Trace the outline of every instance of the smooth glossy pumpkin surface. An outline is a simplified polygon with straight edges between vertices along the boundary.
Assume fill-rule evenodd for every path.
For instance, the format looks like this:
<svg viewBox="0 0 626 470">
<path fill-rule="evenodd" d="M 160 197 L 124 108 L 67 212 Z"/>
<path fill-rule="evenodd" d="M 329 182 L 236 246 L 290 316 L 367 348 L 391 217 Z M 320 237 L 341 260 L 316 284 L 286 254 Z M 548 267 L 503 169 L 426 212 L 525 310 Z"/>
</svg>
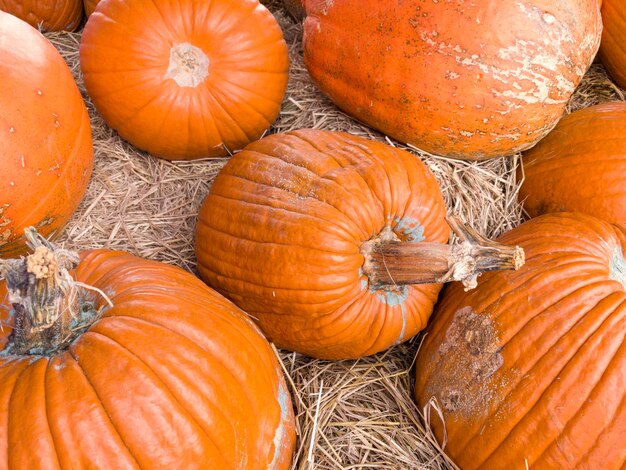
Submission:
<svg viewBox="0 0 626 470">
<path fill-rule="evenodd" d="M 231 303 L 179 268 L 143 260 L 125 253 L 101 250 L 83 253 L 75 278 L 105 292 L 114 305 L 66 350 L 53 357 L 0 357 L 0 459 L 7 468 L 116 468 L 235 468 L 240 469 L 289 468 L 295 441 L 293 412 L 280 367 L 270 346 L 246 316 Z M 96 300 L 98 308 L 104 301 Z"/>
<path fill-rule="evenodd" d="M 425 326 L 441 286 L 433 284 L 378 290 L 371 289 L 362 269 L 364 258 L 360 251 L 362 244 L 389 226 L 401 240 L 446 242 L 449 235 L 442 196 L 433 176 L 415 156 L 387 145 L 346 134 L 311 129 L 270 136 L 251 144 L 233 157 L 216 178 L 208 196 L 202 205 L 196 230 L 196 252 L 200 274 L 213 287 L 231 299 L 257 321 L 267 336 L 279 346 L 317 357 L 330 359 L 353 358 L 374 353 L 412 337 Z"/>
<path fill-rule="evenodd" d="M 602 35 L 602 41 L 600 49 L 600 57 L 602 62 L 615 82 L 623 88 L 626 88 L 626 3 L 622 0 L 604 0 L 602 7 L 602 17 L 604 29 Z"/>
<path fill-rule="evenodd" d="M 7 12 L 27 22 L 34 27 L 42 26 L 43 30 L 48 31 L 73 31 L 79 26 L 82 19 L 83 9 L 83 5 L 82 0 L 55 0 L 51 1 L 33 0 L 0 0 L 0 10 Z"/>
<path fill-rule="evenodd" d="M 601 21 L 597 0 L 532 0 L 499 2 L 478 0 L 472 2 L 408 0 L 395 2 L 375 0 L 307 0 L 303 45 L 306 66 L 319 88 L 343 110 L 365 123 L 401 141 L 410 143 L 430 153 L 466 159 L 482 159 L 510 154 L 530 147 L 548 133 L 560 118 L 569 98 L 595 56 L 600 41 Z"/>
<path fill-rule="evenodd" d="M 583 468 L 622 469 L 626 464 L 626 261 L 626 227 L 613 225 L 583 214 L 562 213 L 535 218 L 501 237 L 500 242 L 520 244 L 526 252 L 526 264 L 521 270 L 484 274 L 475 290 L 466 292 L 457 284 L 451 285 L 442 295 L 418 355 L 416 365 L 416 398 L 422 408 L 435 398 L 443 414 L 447 435 L 446 451 L 461 468 Z M 441 421 L 432 411 L 431 418 L 440 442 L 443 434 Z"/>
<path fill-rule="evenodd" d="M 90 123 L 85 105 L 69 69 L 55 48 L 35 29 L 12 15 L 0 12 L 0 75 L 2 84 L 0 90 L 0 257 L 14 256 L 25 251 L 22 239 L 23 228 L 35 225 L 42 235 L 51 236 L 63 227 L 77 207 L 86 189 L 93 165 L 93 156 Z"/>
<path fill-rule="evenodd" d="M 523 155 L 523 169 L 524 181 L 518 197 L 524 201 L 524 207 L 531 216 L 558 211 L 578 211 L 590 214 L 611 222 L 626 223 L 626 102 L 613 102 L 594 106 L 577 111 L 563 118 L 551 134 Z"/>
<path fill-rule="evenodd" d="M 105 121 L 130 143 L 157 156 L 173 160 L 225 156 L 261 136 L 278 115 L 288 79 L 288 61 L 287 48 L 278 25 L 271 13 L 256 0 L 214 0 L 209 2 L 152 0 L 112 0 L 104 3 L 90 16 L 83 33 L 80 50 L 81 64 L 87 90 Z"/>
</svg>

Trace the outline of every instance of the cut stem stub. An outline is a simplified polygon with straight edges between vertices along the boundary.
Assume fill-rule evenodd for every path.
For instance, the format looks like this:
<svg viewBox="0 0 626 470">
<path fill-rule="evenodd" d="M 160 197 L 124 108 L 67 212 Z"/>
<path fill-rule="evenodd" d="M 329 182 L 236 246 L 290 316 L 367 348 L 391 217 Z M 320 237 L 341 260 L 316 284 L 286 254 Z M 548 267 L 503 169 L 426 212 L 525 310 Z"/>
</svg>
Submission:
<svg viewBox="0 0 626 470">
<path fill-rule="evenodd" d="M 370 285 L 375 289 L 390 286 L 461 281 L 467 291 L 476 287 L 478 276 L 485 272 L 500 270 L 518 270 L 524 263 L 524 252 L 521 247 L 501 244 L 488 239 L 462 223 L 456 216 L 450 216 L 447 220 L 452 230 L 459 238 L 459 242 L 454 244 L 445 244 L 433 242 L 402 242 L 393 232 L 390 226 L 386 226 L 378 236 L 364 243 L 360 249 L 365 259 L 362 271 L 369 277 Z"/>
<path fill-rule="evenodd" d="M 85 323 L 91 324 L 96 315 L 93 304 L 82 299 L 80 288 L 69 272 L 79 264 L 79 258 L 76 253 L 56 247 L 36 232 L 33 227 L 25 229 L 25 239 L 33 254 L 17 259 L 0 260 L 0 278 L 5 279 L 8 293 L 8 301 L 13 307 L 14 326 L 5 353 L 20 355 L 36 354 L 45 355 L 52 354 L 63 349 L 86 327 Z"/>
</svg>

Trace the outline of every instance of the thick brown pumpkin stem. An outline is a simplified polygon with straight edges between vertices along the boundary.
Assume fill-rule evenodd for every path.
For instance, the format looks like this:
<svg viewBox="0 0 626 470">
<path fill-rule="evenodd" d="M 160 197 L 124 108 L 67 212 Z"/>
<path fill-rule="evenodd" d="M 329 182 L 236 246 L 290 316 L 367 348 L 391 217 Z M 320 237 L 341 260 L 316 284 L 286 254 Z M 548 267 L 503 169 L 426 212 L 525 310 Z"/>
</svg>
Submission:
<svg viewBox="0 0 626 470">
<path fill-rule="evenodd" d="M 369 278 L 372 288 L 403 285 L 462 281 L 467 291 L 477 286 L 477 277 L 482 273 L 496 270 L 519 269 L 524 263 L 524 252 L 521 247 L 504 245 L 487 239 L 471 228 L 465 225 L 457 217 L 449 217 L 447 222 L 459 239 L 459 243 L 447 244 L 428 242 L 401 242 L 388 225 L 378 236 L 363 244 L 361 251 L 365 258 L 363 271 Z"/>
<path fill-rule="evenodd" d="M 7 352 L 14 355 L 37 354 L 49 354 L 59 350 L 75 337 L 76 319 L 84 315 L 85 304 L 81 300 L 78 285 L 68 272 L 77 266 L 79 258 L 76 253 L 56 247 L 40 235 L 32 227 L 25 230 L 25 238 L 32 254 L 18 259 L 0 260 L 0 278 L 5 278 L 8 294 L 8 301 L 12 304 L 14 312 L 14 325 Z"/>
</svg>

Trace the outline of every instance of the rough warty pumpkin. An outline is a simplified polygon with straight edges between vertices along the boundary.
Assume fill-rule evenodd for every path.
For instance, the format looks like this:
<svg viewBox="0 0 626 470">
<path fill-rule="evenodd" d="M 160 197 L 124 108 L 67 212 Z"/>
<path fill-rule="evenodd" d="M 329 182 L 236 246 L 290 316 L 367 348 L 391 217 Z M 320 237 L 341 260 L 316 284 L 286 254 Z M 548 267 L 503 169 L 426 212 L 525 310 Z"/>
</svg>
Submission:
<svg viewBox="0 0 626 470">
<path fill-rule="evenodd" d="M 471 285 L 480 271 L 513 266 L 520 263 L 521 254 L 516 248 L 492 244 L 472 232 L 465 232 L 465 242 L 455 247 L 445 244 L 450 232 L 441 193 L 434 177 L 415 155 L 381 143 L 341 133 L 311 130 L 300 130 L 283 134 L 275 134 L 253 143 L 232 157 L 216 178 L 200 210 L 196 231 L 196 252 L 200 274 L 207 283 L 232 300 L 255 319 L 269 338 L 281 347 L 325 359 L 354 358 L 375 353 L 412 337 L 426 325 L 443 280 L 464 279 Z"/>
<path fill-rule="evenodd" d="M 44 31 L 60 31 L 64 30 L 71 31 L 75 30 L 81 23 L 83 12 L 83 4 L 82 0 L 54 0 L 50 1 L 32 0 L 0 0 L 0 10 L 11 14 L 25 21 L 35 28 L 41 26 Z"/>
<path fill-rule="evenodd" d="M 93 156 L 90 123 L 86 107 L 69 69 L 57 50 L 40 33 L 23 21 L 9 14 L 0 12 L 0 241 L 0 258 L 17 255 L 25 250 L 22 235 L 25 227 L 33 225 L 45 236 L 53 235 L 65 225 L 77 207 L 85 192 L 93 165 Z"/>
<path fill-rule="evenodd" d="M 153 0 L 135 0 L 130 4 L 125 0 L 107 0 L 88 19 L 81 39 L 80 56 L 86 89 L 106 123 L 132 144 L 156 156 L 172 160 L 185 160 L 206 157 L 225 156 L 261 136 L 278 116 L 288 80 L 288 53 L 280 28 L 271 13 L 256 0 L 213 0 L 209 2 Z"/>
<path fill-rule="evenodd" d="M 484 274 L 477 289 L 466 293 L 458 283 L 448 286 L 436 308 L 417 357 L 415 394 L 420 407 L 429 411 L 439 442 L 446 442 L 445 450 L 462 469 L 556 468 L 571 469 L 622 469 L 626 463 L 626 226 L 614 225 L 583 214 L 561 213 L 541 216 L 527 222 L 500 238 L 499 242 L 520 245 L 525 250 L 526 264 L 522 270 Z M 445 438 L 443 424 L 434 410 L 436 404 L 445 422 Z"/>
<path fill-rule="evenodd" d="M 0 457 L 4 467 L 19 469 L 144 468 L 289 469 L 295 442 L 293 410 L 280 366 L 269 344 L 244 313 L 189 273 L 175 267 L 134 257 L 126 253 L 99 250 L 76 254 L 55 248 L 29 231 L 33 254 L 22 260 L 0 260 L 0 275 L 7 280 L 9 305 L 3 300 L 0 306 L 5 321 L 8 316 L 15 323 L 3 325 L 3 349 L 0 358 Z"/>
<path fill-rule="evenodd" d="M 626 3 L 622 0 L 605 0 L 602 4 L 602 18 L 604 27 L 602 35 L 602 39 L 599 56 L 602 62 L 615 82 L 623 88 L 626 88 Z"/>
<path fill-rule="evenodd" d="M 306 14 L 303 42 L 305 63 L 314 81 L 340 108 L 361 121 L 403 142 L 408 142 L 430 153 L 472 160 L 508 155 L 531 147 L 549 132 L 559 120 L 570 96 L 593 60 L 600 42 L 601 18 L 597 0 L 508 1 L 478 0 L 470 2 L 410 0 L 401 1 L 361 0 L 305 0 Z"/>
<path fill-rule="evenodd" d="M 626 102 L 609 102 L 576 111 L 562 119 L 553 131 L 535 147 L 524 153 L 519 177 L 525 177 L 519 193 L 520 200 L 524 202 L 524 208 L 531 216 L 558 211 L 580 211 L 616 223 L 626 223 Z"/>
</svg>

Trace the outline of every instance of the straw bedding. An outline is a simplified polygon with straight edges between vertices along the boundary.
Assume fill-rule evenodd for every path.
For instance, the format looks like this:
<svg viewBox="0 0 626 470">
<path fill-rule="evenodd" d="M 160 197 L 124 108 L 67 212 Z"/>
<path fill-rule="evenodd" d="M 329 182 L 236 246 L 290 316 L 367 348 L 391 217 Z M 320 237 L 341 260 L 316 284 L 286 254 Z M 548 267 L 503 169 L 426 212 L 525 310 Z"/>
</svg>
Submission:
<svg viewBox="0 0 626 470">
<path fill-rule="evenodd" d="M 418 410 L 412 398 L 412 364 L 419 342 L 418 338 L 383 353 L 356 361 L 331 362 L 312 359 L 285 351 L 277 351 L 291 384 L 299 434 L 297 453 L 292 467 L 301 469 L 372 468 L 411 469 L 416 468 L 445 469 L 456 468 L 442 453 L 424 420 L 437 419 L 437 409 Z M 225 159 L 204 160 L 188 163 L 174 163 L 154 158 L 122 141 L 99 117 L 84 89 L 80 75 L 78 51 L 81 33 L 49 33 L 48 37 L 60 51 L 74 73 L 89 109 L 93 131 L 96 163 L 89 189 L 80 207 L 59 239 L 65 247 L 78 250 L 98 247 L 125 250 L 144 257 L 177 265 L 194 273 L 193 234 L 197 210 Z M 290 80 L 281 115 L 269 132 L 273 133 L 305 127 L 343 131 L 380 140 L 412 151 L 431 169 L 441 186 L 448 208 L 485 234 L 494 237 L 519 224 L 524 216 L 516 198 L 520 182 L 515 179 L 519 155 L 482 162 L 451 161 L 404 146 L 350 119 L 319 93 L 305 71 L 300 45 L 302 28 L 287 16 L 277 0 L 264 1 L 277 17 L 289 46 L 291 62 Z M 600 65 L 594 65 L 570 102 L 570 111 L 608 100 L 625 100 L 625 94 L 611 82 Z"/>
</svg>

